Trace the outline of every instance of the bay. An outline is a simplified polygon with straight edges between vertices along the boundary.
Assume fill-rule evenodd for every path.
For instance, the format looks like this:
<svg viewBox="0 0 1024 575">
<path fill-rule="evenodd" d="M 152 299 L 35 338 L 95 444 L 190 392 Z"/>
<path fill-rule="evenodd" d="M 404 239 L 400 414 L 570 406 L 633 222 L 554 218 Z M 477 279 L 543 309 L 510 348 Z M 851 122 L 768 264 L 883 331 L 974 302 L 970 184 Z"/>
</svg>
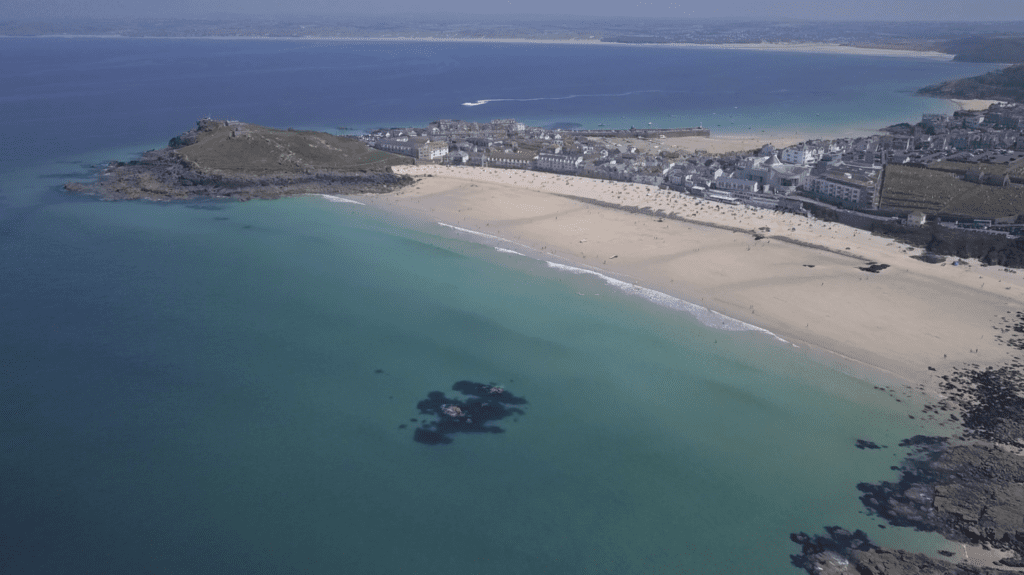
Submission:
<svg viewBox="0 0 1024 575">
<path fill-rule="evenodd" d="M 928 429 L 866 380 L 762 333 L 714 330 L 587 276 L 572 275 L 464 238 L 431 222 L 406 221 L 359 206 L 310 197 L 251 203 L 111 203 L 67 196 L 59 184 L 89 177 L 97 163 L 155 148 L 205 114 L 285 127 L 420 125 L 443 116 L 482 121 L 509 115 L 532 124 L 645 122 L 665 117 L 686 126 L 731 110 L 753 129 L 844 129 L 902 121 L 949 104 L 910 96 L 911 87 L 987 69 L 982 66 L 929 60 L 723 51 L 648 50 L 611 46 L 457 45 L 431 43 L 82 39 L 1 39 L 0 126 L 4 126 L 0 164 L 0 340 L 1 536 L 14 551 L 4 557 L 11 572 L 62 573 L 397 573 L 563 573 L 738 572 L 791 573 L 789 533 L 839 523 L 906 548 L 935 551 L 942 540 L 896 529 L 880 530 L 860 510 L 855 483 L 891 476 L 898 450 L 855 450 L 858 437 L 893 446 L 899 439 Z M 413 442 L 417 402 L 462 380 L 499 384 L 528 400 L 522 415 L 499 422 L 505 433 L 457 434 L 450 445 L 428 446 Z"/>
</svg>

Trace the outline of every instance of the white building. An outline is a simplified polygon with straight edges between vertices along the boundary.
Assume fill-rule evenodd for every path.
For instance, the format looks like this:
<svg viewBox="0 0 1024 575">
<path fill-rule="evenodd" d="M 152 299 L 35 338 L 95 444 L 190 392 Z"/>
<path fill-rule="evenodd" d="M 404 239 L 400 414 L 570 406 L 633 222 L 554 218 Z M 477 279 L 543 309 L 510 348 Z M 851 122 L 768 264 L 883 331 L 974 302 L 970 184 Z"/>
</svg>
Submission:
<svg viewBox="0 0 1024 575">
<path fill-rule="evenodd" d="M 491 167 L 495 167 L 519 169 L 532 169 L 535 157 L 532 153 L 504 152 L 499 153 L 486 153 L 483 159 L 484 165 Z"/>
<path fill-rule="evenodd" d="M 809 192 L 827 198 L 838 200 L 845 205 L 870 208 L 877 208 L 879 197 L 880 170 L 870 169 L 860 169 L 849 166 L 831 166 L 827 169 L 811 175 L 809 182 Z"/>
<path fill-rule="evenodd" d="M 576 172 L 583 163 L 583 157 L 549 153 L 540 153 L 535 160 L 536 169 L 561 172 Z"/>
<path fill-rule="evenodd" d="M 782 150 L 781 155 L 781 161 L 787 164 L 806 165 L 811 165 L 821 160 L 824 154 L 822 149 L 808 146 L 803 143 L 798 145 L 789 147 Z"/>
<path fill-rule="evenodd" d="M 760 187 L 759 183 L 755 181 L 746 179 L 727 177 L 722 177 L 713 181 L 717 189 L 740 192 L 755 193 L 759 191 Z"/>
<path fill-rule="evenodd" d="M 448 152 L 448 143 L 441 141 L 431 141 L 425 138 L 417 137 L 406 137 L 402 137 L 382 139 L 374 143 L 374 147 L 386 151 L 424 160 L 432 160 L 444 157 Z"/>
</svg>

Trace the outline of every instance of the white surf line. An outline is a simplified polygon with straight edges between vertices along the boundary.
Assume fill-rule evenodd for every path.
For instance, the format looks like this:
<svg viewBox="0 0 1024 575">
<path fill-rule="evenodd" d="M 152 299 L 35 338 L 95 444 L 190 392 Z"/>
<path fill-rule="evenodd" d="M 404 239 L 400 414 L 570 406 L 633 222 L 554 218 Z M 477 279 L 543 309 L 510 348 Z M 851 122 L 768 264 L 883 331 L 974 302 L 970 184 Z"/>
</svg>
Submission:
<svg viewBox="0 0 1024 575">
<path fill-rule="evenodd" d="M 530 247 L 520 243 L 500 237 L 464 228 L 441 222 L 437 222 L 438 225 L 464 233 L 478 236 L 498 241 L 523 247 L 524 248 L 531 249 Z"/>
<path fill-rule="evenodd" d="M 360 205 L 365 205 L 364 203 L 353 200 L 346 198 L 325 194 L 317 194 L 331 202 L 344 203 L 348 203 Z"/>
<path fill-rule="evenodd" d="M 789 343 L 769 330 L 738 320 L 696 304 L 675 297 L 658 291 L 613 278 L 599 272 L 549 261 L 544 261 L 549 267 L 575 274 L 587 274 L 597 276 L 610 285 L 619 289 L 624 292 L 637 295 L 655 304 L 691 314 L 705 326 L 730 331 L 753 331 L 763 333 L 771 336 L 780 342 Z"/>
<path fill-rule="evenodd" d="M 525 257 L 525 255 L 521 253 L 516 251 L 495 246 L 495 250 L 499 252 L 504 253 L 513 254 L 523 256 Z"/>
</svg>

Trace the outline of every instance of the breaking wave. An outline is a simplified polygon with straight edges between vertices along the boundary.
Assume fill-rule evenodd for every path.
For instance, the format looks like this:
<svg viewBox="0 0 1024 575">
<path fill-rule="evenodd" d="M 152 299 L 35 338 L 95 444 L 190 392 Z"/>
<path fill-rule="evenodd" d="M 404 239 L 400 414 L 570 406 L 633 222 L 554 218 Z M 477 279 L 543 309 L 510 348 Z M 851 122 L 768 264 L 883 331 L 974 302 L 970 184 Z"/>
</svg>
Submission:
<svg viewBox="0 0 1024 575">
<path fill-rule="evenodd" d="M 364 205 L 366 204 L 357 201 L 337 196 L 330 195 L 326 194 L 319 194 L 324 198 L 331 202 L 344 203 L 350 203 L 360 205 Z"/>
<path fill-rule="evenodd" d="M 502 253 L 514 254 L 517 255 L 523 256 L 525 255 L 521 253 L 513 250 L 498 247 L 496 245 L 495 250 Z"/>
<path fill-rule="evenodd" d="M 727 316 L 701 306 L 652 289 L 646 288 L 610 277 L 595 271 L 547 261 L 548 267 L 575 274 L 587 274 L 597 276 L 610 285 L 626 293 L 639 296 L 651 302 L 671 309 L 688 313 L 693 316 L 705 326 L 730 331 L 752 331 L 764 333 L 771 336 L 780 341 L 785 342 L 782 338 L 767 330 Z"/>
<path fill-rule="evenodd" d="M 488 234 L 440 222 L 437 222 L 440 226 L 455 230 L 456 231 L 468 234 L 474 235 L 501 242 L 525 247 L 529 247 L 522 244 L 501 237 Z"/>
</svg>

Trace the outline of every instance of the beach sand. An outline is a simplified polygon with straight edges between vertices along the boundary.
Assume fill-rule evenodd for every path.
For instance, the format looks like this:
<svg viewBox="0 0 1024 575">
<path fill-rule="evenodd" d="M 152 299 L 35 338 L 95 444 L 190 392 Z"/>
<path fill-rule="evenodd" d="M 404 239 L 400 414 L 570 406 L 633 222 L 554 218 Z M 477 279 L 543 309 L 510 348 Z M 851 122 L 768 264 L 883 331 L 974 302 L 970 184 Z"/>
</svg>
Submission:
<svg viewBox="0 0 1024 575">
<path fill-rule="evenodd" d="M 1005 103 L 1005 102 L 997 100 L 987 100 L 975 99 L 971 100 L 959 99 L 950 99 L 959 109 L 976 111 L 981 110 L 987 110 L 991 105 Z"/>
<path fill-rule="evenodd" d="M 401 166 L 395 170 L 422 178 L 418 183 L 391 194 L 360 196 L 363 202 L 420 219 L 475 230 L 531 246 L 550 259 L 591 269 L 642 286 L 658 290 L 770 331 L 811 354 L 833 359 L 852 370 L 880 370 L 903 380 L 909 392 L 923 392 L 930 397 L 942 395 L 930 366 L 947 373 L 949 367 L 967 362 L 993 366 L 1012 357 L 1009 347 L 994 342 L 1002 318 L 1024 308 L 1024 274 L 971 262 L 966 265 L 930 264 L 909 257 L 920 251 L 856 229 L 794 215 L 716 203 L 649 186 L 526 171 L 440 166 Z M 678 221 L 587 203 L 592 201 L 664 211 L 690 221 Z M 859 270 L 870 261 L 891 265 L 879 274 Z M 795 240 L 828 249 L 796 245 Z M 754 230 L 766 237 L 755 240 Z"/>
</svg>

